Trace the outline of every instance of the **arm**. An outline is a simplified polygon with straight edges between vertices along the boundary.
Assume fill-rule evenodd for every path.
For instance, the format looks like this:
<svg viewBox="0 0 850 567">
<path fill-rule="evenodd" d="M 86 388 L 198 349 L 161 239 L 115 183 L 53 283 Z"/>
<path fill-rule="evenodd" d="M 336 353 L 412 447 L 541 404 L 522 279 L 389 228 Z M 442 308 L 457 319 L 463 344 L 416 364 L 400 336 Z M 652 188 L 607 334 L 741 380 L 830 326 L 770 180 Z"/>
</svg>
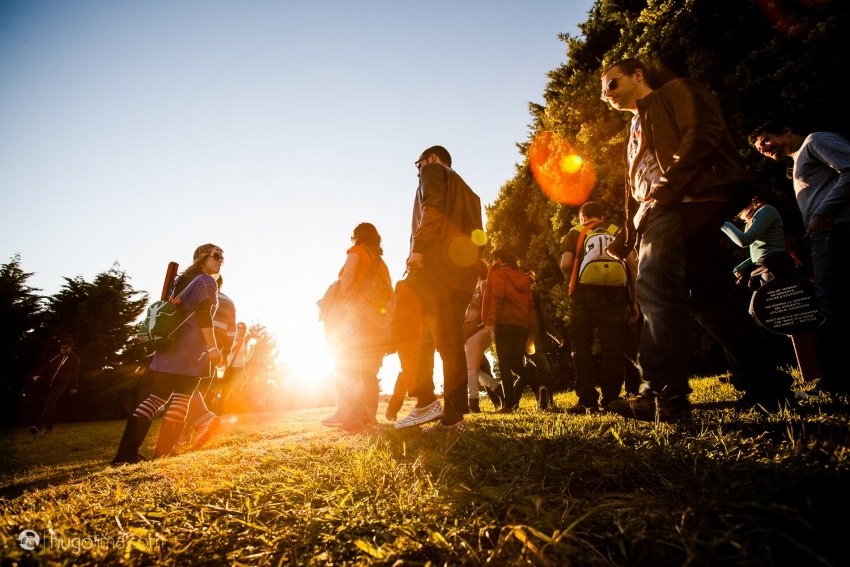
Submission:
<svg viewBox="0 0 850 567">
<path fill-rule="evenodd" d="M 568 280 L 572 270 L 574 259 L 575 254 L 570 251 L 566 251 L 562 253 L 559 264 L 561 270 Z"/>
<path fill-rule="evenodd" d="M 835 211 L 845 206 L 850 199 L 850 192 L 848 188 L 850 184 L 850 143 L 842 136 L 829 132 L 820 132 L 809 145 L 813 155 L 838 174 L 838 178 L 828 193 L 817 206 L 810 221 L 809 232 L 816 232 L 830 227 Z"/>
<path fill-rule="evenodd" d="M 341 291 L 346 295 L 350 295 L 354 290 L 356 278 L 358 271 L 358 267 L 360 263 L 360 256 L 355 252 L 350 252 L 348 254 L 340 275 Z"/>
<path fill-rule="evenodd" d="M 667 168 L 650 192 L 650 197 L 663 205 L 680 202 L 694 179 L 702 175 L 705 169 L 714 159 L 718 150 L 725 142 L 728 135 L 725 122 L 717 100 L 709 90 L 695 81 L 688 79 L 677 79 L 667 83 L 658 91 L 666 111 L 675 121 L 674 126 L 678 133 L 678 145 L 667 163 L 659 156 L 659 164 Z"/>
<path fill-rule="evenodd" d="M 68 392 L 72 395 L 76 394 L 78 387 L 80 371 L 80 361 L 78 356 L 74 355 L 69 357 L 69 362 L 71 365 L 69 370 L 71 375 L 70 391 Z"/>
<path fill-rule="evenodd" d="M 208 358 L 211 362 L 216 363 L 222 359 L 222 355 L 216 344 L 214 330 L 211 313 L 212 303 L 211 299 L 207 298 L 198 303 L 196 314 L 198 326 L 201 334 L 207 347 L 207 354 Z"/>
<path fill-rule="evenodd" d="M 445 167 L 439 164 L 428 164 L 423 167 L 420 173 L 420 205 L 423 211 L 418 229 L 412 236 L 412 251 L 407 265 L 412 269 L 421 268 L 423 259 L 436 245 L 441 235 L 446 214 L 447 184 L 447 178 Z"/>
</svg>

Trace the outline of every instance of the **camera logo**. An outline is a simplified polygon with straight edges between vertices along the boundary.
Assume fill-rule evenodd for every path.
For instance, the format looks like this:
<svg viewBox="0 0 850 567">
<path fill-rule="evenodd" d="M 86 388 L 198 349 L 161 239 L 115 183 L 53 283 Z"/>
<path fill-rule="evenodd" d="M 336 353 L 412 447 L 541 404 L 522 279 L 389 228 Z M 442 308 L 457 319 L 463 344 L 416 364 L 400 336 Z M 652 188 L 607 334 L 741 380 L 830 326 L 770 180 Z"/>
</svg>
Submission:
<svg viewBox="0 0 850 567">
<path fill-rule="evenodd" d="M 40 544 L 40 536 L 35 530 L 25 529 L 18 535 L 18 542 L 20 547 L 25 550 L 32 551 Z"/>
</svg>

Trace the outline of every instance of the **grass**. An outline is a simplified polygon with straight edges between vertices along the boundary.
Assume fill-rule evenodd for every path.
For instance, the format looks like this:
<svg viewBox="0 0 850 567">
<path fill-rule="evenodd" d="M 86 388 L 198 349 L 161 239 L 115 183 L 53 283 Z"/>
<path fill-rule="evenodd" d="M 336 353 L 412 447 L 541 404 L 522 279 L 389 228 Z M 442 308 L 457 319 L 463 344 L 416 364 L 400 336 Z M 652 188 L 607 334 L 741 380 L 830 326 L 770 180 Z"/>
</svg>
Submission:
<svg viewBox="0 0 850 567">
<path fill-rule="evenodd" d="M 578 416 L 536 411 L 529 396 L 515 415 L 484 413 L 470 416 L 463 432 L 441 432 L 430 426 L 397 432 L 387 423 L 369 433 L 349 435 L 317 425 L 330 408 L 240 416 L 202 450 L 155 462 L 114 468 L 109 465 L 124 422 L 60 424 L 51 435 L 32 439 L 25 429 L 7 430 L 0 451 L 0 499 L 3 529 L 0 545 L 4 564 L 253 565 L 780 565 L 843 565 L 848 503 L 849 403 L 825 398 L 803 401 L 796 410 L 774 415 L 732 410 L 733 390 L 715 378 L 693 379 L 695 422 L 685 425 L 641 423 L 612 415 Z M 17 535 L 24 529 L 36 530 L 43 541 L 33 552 L 20 548 Z M 574 393 L 559 393 L 555 402 L 562 407 L 575 403 Z M 150 452 L 157 433 L 152 429 L 145 451 Z"/>
</svg>

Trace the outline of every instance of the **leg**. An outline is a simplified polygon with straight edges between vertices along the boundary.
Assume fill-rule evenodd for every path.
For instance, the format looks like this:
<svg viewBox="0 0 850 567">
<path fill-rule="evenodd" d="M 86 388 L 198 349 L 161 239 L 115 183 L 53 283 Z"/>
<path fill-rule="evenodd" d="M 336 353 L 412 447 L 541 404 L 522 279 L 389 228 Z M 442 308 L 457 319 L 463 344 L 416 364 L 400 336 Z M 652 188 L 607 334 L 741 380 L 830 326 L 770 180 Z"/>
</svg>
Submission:
<svg viewBox="0 0 850 567">
<path fill-rule="evenodd" d="M 649 210 L 642 224 L 638 254 L 638 273 L 636 281 L 636 290 L 639 302 L 644 315 L 644 325 L 641 335 L 638 359 L 643 378 L 641 393 L 673 399 L 687 399 L 690 389 L 688 382 L 688 346 L 689 294 L 685 279 L 685 255 L 682 220 L 678 207 L 656 206 Z"/>
<path fill-rule="evenodd" d="M 571 302 L 572 310 L 569 329 L 569 334 L 576 377 L 575 389 L 578 399 L 577 409 L 588 408 L 595 410 L 598 406 L 598 393 L 596 389 L 596 376 L 593 358 L 594 335 L 596 326 L 590 304 L 589 290 L 578 289 Z"/>
</svg>

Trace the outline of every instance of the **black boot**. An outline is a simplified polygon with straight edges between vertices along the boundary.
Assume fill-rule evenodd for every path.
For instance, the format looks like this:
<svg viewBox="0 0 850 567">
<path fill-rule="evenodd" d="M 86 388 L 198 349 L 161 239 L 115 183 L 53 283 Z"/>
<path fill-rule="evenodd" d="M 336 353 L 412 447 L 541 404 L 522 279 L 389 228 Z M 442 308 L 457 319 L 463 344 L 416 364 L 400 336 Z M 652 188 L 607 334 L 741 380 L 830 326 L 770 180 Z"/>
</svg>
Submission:
<svg viewBox="0 0 850 567">
<path fill-rule="evenodd" d="M 468 404 L 470 413 L 480 413 L 480 405 L 479 398 L 468 398 Z"/>
<path fill-rule="evenodd" d="M 178 422 L 163 420 L 155 449 L 154 456 L 155 460 L 170 455 L 184 427 L 185 422 Z"/>
<path fill-rule="evenodd" d="M 151 423 L 149 419 L 137 416 L 131 416 L 127 421 L 116 455 L 112 461 L 112 465 L 130 464 L 134 464 L 148 459 L 139 453 L 139 449 L 145 438 L 149 430 Z"/>
</svg>

